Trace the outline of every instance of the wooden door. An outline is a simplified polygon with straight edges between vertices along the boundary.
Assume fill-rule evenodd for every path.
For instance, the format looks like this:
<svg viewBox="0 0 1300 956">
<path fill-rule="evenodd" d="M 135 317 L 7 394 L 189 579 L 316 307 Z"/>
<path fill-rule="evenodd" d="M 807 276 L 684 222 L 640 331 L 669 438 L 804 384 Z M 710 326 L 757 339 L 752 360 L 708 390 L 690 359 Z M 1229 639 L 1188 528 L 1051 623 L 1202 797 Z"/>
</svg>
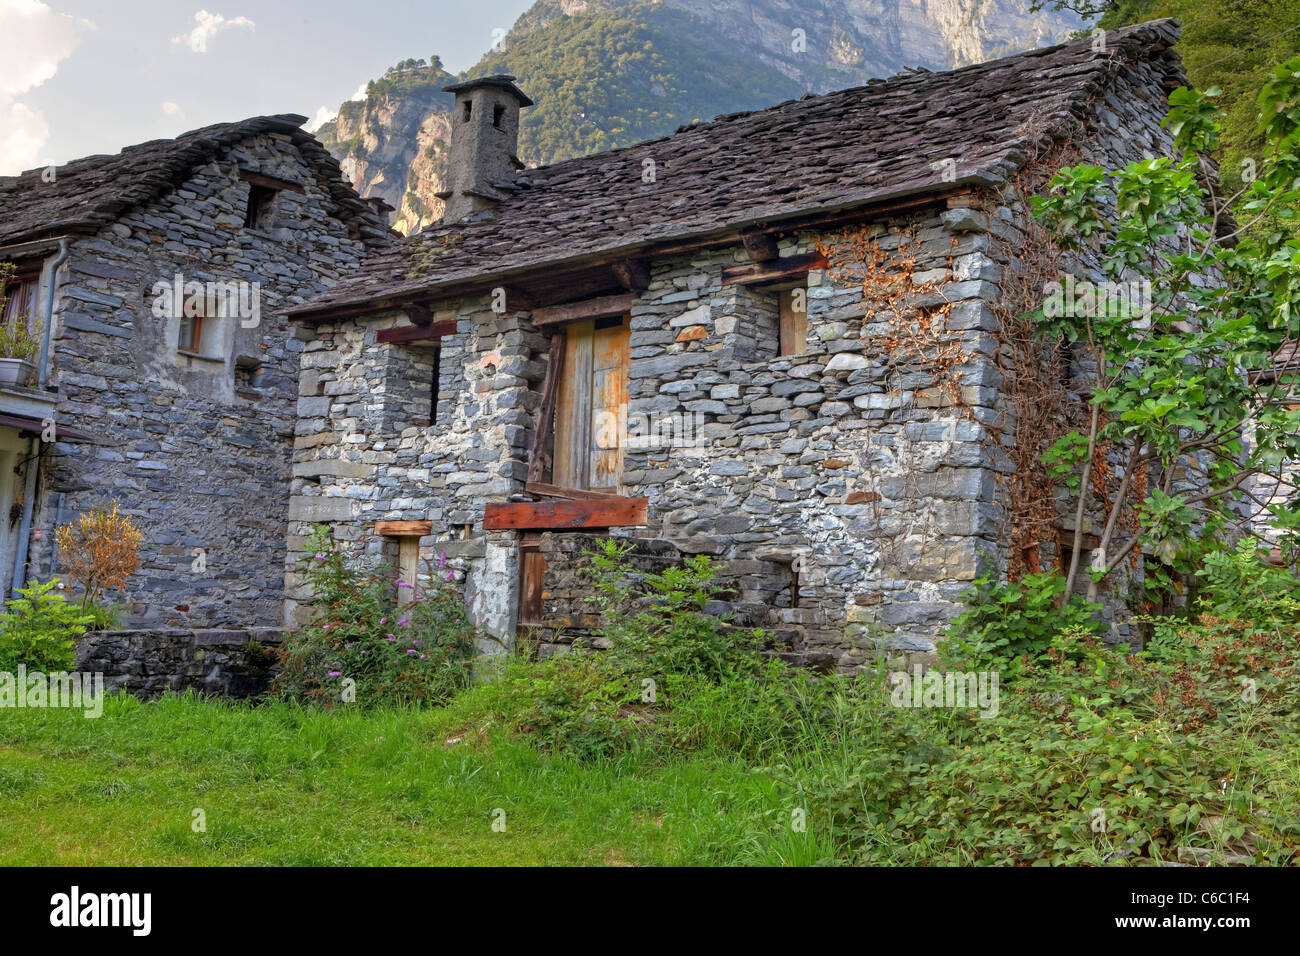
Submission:
<svg viewBox="0 0 1300 956">
<path fill-rule="evenodd" d="M 398 567 L 402 582 L 408 587 L 398 587 L 398 603 L 404 605 L 414 602 L 418 580 L 419 550 L 419 536 L 403 536 L 398 538 Z"/>
<path fill-rule="evenodd" d="M 553 483 L 562 487 L 616 492 L 620 490 L 628 398 L 627 377 L 630 335 L 630 318 L 623 316 L 612 319 L 588 320 L 571 324 L 566 329 L 564 371 L 556 404 L 555 443 Z"/>
<path fill-rule="evenodd" d="M 540 534 L 534 533 L 524 533 L 521 538 L 520 553 L 520 588 L 517 627 L 540 626 L 544 621 L 544 588 L 547 565 L 546 556 L 539 550 Z"/>
</svg>

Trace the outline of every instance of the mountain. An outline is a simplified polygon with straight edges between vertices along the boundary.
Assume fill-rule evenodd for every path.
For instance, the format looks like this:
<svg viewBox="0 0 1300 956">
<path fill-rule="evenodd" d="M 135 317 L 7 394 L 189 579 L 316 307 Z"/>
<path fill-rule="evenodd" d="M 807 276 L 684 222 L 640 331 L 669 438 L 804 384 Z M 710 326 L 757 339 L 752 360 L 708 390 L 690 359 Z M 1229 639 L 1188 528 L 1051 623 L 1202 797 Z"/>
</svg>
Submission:
<svg viewBox="0 0 1300 956">
<path fill-rule="evenodd" d="M 524 112 L 518 155 L 529 165 L 545 164 L 670 134 L 680 126 L 726 113 L 761 109 L 804 94 L 848 87 L 907 69 L 944 70 L 1059 41 L 1081 25 L 1073 13 L 1031 12 L 1028 0 L 728 0 L 539 0 L 465 76 L 510 73 L 537 104 Z M 441 189 L 451 98 L 439 89 L 455 80 L 435 58 L 405 61 L 368 86 L 364 100 L 348 102 L 318 133 L 363 196 L 380 196 L 398 209 L 393 226 L 404 232 L 414 231 L 441 215 L 434 193 Z"/>
</svg>

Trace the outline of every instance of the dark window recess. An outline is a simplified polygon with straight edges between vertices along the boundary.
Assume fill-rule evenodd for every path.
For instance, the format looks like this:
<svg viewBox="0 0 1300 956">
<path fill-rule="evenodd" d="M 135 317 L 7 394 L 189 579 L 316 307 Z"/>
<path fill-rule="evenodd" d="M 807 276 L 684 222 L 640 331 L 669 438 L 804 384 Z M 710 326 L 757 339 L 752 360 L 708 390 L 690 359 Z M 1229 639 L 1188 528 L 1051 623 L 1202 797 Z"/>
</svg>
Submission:
<svg viewBox="0 0 1300 956">
<path fill-rule="evenodd" d="M 625 320 L 625 316 L 619 315 L 607 317 L 593 320 L 593 330 L 599 330 L 618 327 L 624 324 Z"/>
<path fill-rule="evenodd" d="M 234 383 L 237 388 L 257 388 L 260 384 L 262 373 L 262 363 L 254 357 L 241 355 L 237 357 L 234 370 Z"/>
<path fill-rule="evenodd" d="M 463 120 L 468 122 L 471 118 L 472 112 L 472 101 L 466 100 L 463 106 Z"/>
<path fill-rule="evenodd" d="M 271 207 L 276 194 L 276 189 L 250 183 L 244 226 L 248 228 L 254 228 L 265 229 L 269 222 Z"/>
<path fill-rule="evenodd" d="M 505 115 L 505 107 L 501 105 L 495 105 L 493 109 L 493 126 L 499 129 L 503 128 L 503 123 Z"/>
<path fill-rule="evenodd" d="M 433 349 L 432 364 L 430 425 L 436 425 L 438 421 L 438 413 L 441 367 L 441 347 Z"/>
</svg>

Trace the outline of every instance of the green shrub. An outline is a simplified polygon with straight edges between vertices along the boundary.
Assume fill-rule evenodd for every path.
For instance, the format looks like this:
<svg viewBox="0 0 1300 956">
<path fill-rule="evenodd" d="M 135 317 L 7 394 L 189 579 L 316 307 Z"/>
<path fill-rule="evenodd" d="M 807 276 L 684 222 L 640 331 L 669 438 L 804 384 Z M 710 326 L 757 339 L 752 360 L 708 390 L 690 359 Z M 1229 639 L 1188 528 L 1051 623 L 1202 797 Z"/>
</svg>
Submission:
<svg viewBox="0 0 1300 956">
<path fill-rule="evenodd" d="M 625 671 L 661 681 L 670 675 L 697 675 L 716 682 L 738 672 L 753 671 L 759 665 L 763 634 L 758 630 L 730 627 L 724 619 L 706 612 L 721 590 L 715 583 L 716 571 L 707 555 L 689 557 L 682 566 L 671 566 L 657 573 L 640 576 L 627 560 L 635 545 L 606 537 L 598 549 L 583 552 L 590 558 L 597 594 L 591 598 L 602 618 L 600 636 L 608 642 L 611 661 Z"/>
<path fill-rule="evenodd" d="M 327 527 L 314 528 L 302 569 L 303 578 L 313 591 L 311 620 L 287 636 L 282 652 L 282 670 L 273 684 L 273 692 L 284 698 L 314 702 L 327 706 L 348 701 L 348 688 L 355 690 L 354 702 L 367 706 L 389 703 L 416 705 L 443 704 L 470 682 L 476 635 L 461 595 L 450 583 L 443 555 L 437 568 L 428 569 L 435 580 L 429 591 L 415 590 L 404 604 L 397 600 L 406 587 L 385 567 L 366 569 L 331 544 Z"/>
<path fill-rule="evenodd" d="M 30 670 L 51 673 L 70 671 L 75 665 L 76 641 L 93 624 L 93 616 L 65 600 L 63 596 L 52 592 L 59 583 L 57 578 L 43 584 L 35 583 L 17 591 L 20 597 L 7 602 L 8 611 L 0 615 L 0 670 L 12 672 L 22 663 Z"/>
<path fill-rule="evenodd" d="M 1077 595 L 1062 603 L 1067 584 L 1062 576 L 1032 573 L 1016 583 L 1000 583 L 985 577 L 973 582 L 976 587 L 962 595 L 969 609 L 953 620 L 946 633 L 952 643 L 951 648 L 978 663 L 993 663 L 1024 657 L 1033 658 L 1045 652 L 1057 635 L 1067 631 L 1079 631 L 1101 636 L 1106 625 L 1093 617 L 1100 608 Z"/>
<path fill-rule="evenodd" d="M 1196 576 L 1199 580 L 1199 602 L 1202 609 L 1217 616 L 1239 618 L 1253 621 L 1300 622 L 1300 597 L 1295 576 L 1290 569 L 1270 565 L 1251 540 L 1242 540 L 1235 548 L 1215 551 L 1206 555 Z"/>
</svg>

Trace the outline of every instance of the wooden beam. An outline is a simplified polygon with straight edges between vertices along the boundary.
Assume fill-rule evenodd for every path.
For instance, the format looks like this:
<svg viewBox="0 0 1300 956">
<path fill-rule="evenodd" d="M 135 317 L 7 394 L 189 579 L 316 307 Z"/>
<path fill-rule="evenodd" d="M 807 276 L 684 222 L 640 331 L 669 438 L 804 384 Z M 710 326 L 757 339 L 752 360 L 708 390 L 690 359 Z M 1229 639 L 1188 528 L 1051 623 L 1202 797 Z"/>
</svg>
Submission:
<svg viewBox="0 0 1300 956">
<path fill-rule="evenodd" d="M 240 169 L 239 178 L 253 185 L 280 191 L 290 191 L 302 194 L 306 192 L 305 187 L 298 183 L 269 176 L 256 172 Z"/>
<path fill-rule="evenodd" d="M 614 262 L 610 267 L 620 283 L 627 292 L 642 292 L 648 287 L 650 280 L 650 271 L 646 262 L 636 259 L 629 259 Z"/>
<path fill-rule="evenodd" d="M 457 324 L 454 319 L 425 325 L 401 326 L 377 331 L 376 341 L 381 344 L 397 344 L 437 340 L 455 333 Z"/>
<path fill-rule="evenodd" d="M 521 287 L 514 285 L 504 285 L 493 288 L 500 288 L 504 290 L 505 308 L 506 314 L 522 311 L 528 311 L 534 308 L 535 302 L 534 298 Z"/>
<path fill-rule="evenodd" d="M 779 255 L 777 243 L 773 236 L 758 229 L 745 229 L 740 234 L 742 242 L 750 259 L 756 262 L 765 262 L 777 259 Z"/>
<path fill-rule="evenodd" d="M 536 496 L 572 500 L 624 500 L 624 496 L 612 493 L 560 487 L 552 484 L 531 481 L 525 483 L 525 492 Z"/>
<path fill-rule="evenodd" d="M 648 497 L 604 500 L 554 500 L 539 502 L 518 502 L 485 505 L 484 530 L 514 530 L 601 528 L 624 526 L 646 526 L 648 511 Z"/>
<path fill-rule="evenodd" d="M 532 320 L 535 324 L 545 325 L 616 316 L 626 313 L 638 298 L 633 292 L 619 295 L 602 296 L 577 302 L 537 309 L 532 312 Z"/>
<path fill-rule="evenodd" d="M 432 522 L 413 520 L 409 521 L 392 520 L 388 521 L 377 521 L 375 525 L 375 534 L 387 537 L 426 536 L 432 534 Z"/>
<path fill-rule="evenodd" d="M 551 466 L 550 441 L 560 380 L 563 370 L 566 334 L 562 327 L 552 332 L 547 370 L 542 391 L 542 399 L 534 435 L 527 480 L 531 482 L 540 482 Z"/>
<path fill-rule="evenodd" d="M 827 268 L 829 263 L 821 253 L 813 252 L 750 265 L 732 267 L 724 269 L 722 273 L 722 285 L 741 284 L 764 284 L 796 279 L 807 274 L 809 270 Z"/>
</svg>

